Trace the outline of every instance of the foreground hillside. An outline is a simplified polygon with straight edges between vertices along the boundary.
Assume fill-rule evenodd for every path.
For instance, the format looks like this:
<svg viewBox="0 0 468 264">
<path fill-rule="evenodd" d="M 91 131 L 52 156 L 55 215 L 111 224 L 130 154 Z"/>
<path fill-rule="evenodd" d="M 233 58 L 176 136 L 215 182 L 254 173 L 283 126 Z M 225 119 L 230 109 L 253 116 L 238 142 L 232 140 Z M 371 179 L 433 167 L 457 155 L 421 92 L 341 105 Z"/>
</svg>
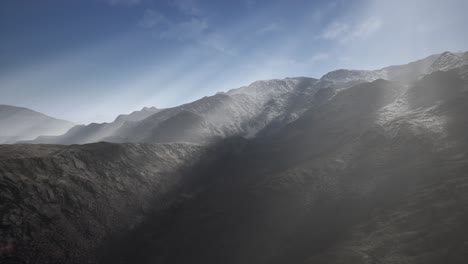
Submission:
<svg viewBox="0 0 468 264">
<path fill-rule="evenodd" d="M 202 149 L 196 145 L 180 144 L 152 145 L 140 145 L 97 143 L 97 144 L 77 146 L 39 145 L 0 145 L 0 216 L 0 263 L 84 263 L 93 262 L 96 248 L 111 235 L 128 230 L 139 223 L 143 217 L 154 209 L 149 206 L 158 200 L 158 206 L 164 207 L 166 196 L 182 178 L 180 171 L 197 159 Z"/>
</svg>

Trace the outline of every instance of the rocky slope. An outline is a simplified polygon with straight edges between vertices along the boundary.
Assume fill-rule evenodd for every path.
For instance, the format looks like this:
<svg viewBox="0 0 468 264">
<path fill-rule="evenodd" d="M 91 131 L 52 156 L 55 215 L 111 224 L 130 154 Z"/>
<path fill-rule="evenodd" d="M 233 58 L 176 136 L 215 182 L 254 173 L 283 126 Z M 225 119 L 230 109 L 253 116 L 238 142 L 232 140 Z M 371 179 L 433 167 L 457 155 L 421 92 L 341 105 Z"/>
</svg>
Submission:
<svg viewBox="0 0 468 264">
<path fill-rule="evenodd" d="M 170 203 L 169 194 L 183 177 L 181 171 L 195 161 L 202 151 L 198 145 L 174 144 L 159 145 L 98 143 L 80 146 L 40 145 L 0 145 L 0 231 L 0 263 L 94 263 L 96 257 L 95 250 L 112 235 L 129 230 L 140 222 L 144 216 Z M 157 207 L 152 206 L 156 201 Z"/>
<path fill-rule="evenodd" d="M 35 111 L 25 108 L 6 105 L 0 105 L 0 144 L 13 143 L 18 142 L 16 141 L 30 140 L 34 139 L 41 135 L 61 135 L 75 125 L 73 123 L 63 120 L 56 119 Z"/>
<path fill-rule="evenodd" d="M 222 143 L 233 147 L 230 156 L 221 156 L 213 164 L 198 171 L 199 179 L 185 191 L 190 198 L 174 205 L 168 210 L 152 215 L 132 232 L 113 245 L 101 260 L 105 263 L 350 263 L 465 263 L 468 250 L 466 221 L 468 214 L 468 178 L 466 173 L 468 169 L 468 137 L 465 113 L 468 108 L 468 82 L 462 79 L 457 69 L 447 72 L 433 72 L 410 87 L 382 80 L 361 84 L 337 93 L 331 100 L 306 112 L 303 116 L 274 133 L 264 137 L 251 140 L 235 139 Z"/>
</svg>

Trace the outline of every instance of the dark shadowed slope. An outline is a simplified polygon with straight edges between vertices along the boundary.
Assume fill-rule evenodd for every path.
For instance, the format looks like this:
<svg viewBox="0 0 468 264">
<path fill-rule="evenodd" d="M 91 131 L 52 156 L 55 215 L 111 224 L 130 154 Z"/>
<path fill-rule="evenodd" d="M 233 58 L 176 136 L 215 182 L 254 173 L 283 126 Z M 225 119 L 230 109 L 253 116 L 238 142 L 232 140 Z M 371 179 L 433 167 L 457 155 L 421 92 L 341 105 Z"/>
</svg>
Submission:
<svg viewBox="0 0 468 264">
<path fill-rule="evenodd" d="M 225 142 L 233 149 L 228 156 L 220 155 L 214 164 L 198 171 L 199 180 L 191 183 L 186 199 L 167 210 L 154 215 L 114 246 L 102 260 L 107 263 L 466 263 L 468 244 L 466 221 L 468 216 L 468 164 L 466 115 L 461 114 L 468 109 L 468 83 L 452 72 L 434 72 L 409 88 L 381 80 L 359 85 L 339 93 L 329 102 L 306 113 L 301 118 L 266 138 Z"/>
<path fill-rule="evenodd" d="M 70 122 L 50 117 L 41 113 L 36 112 L 26 108 L 4 105 L 0 105 L 0 144 L 10 143 L 14 143 L 18 141 L 29 140 L 35 139 L 37 137 L 43 135 L 60 135 L 64 133 L 69 129 L 75 125 Z"/>
</svg>

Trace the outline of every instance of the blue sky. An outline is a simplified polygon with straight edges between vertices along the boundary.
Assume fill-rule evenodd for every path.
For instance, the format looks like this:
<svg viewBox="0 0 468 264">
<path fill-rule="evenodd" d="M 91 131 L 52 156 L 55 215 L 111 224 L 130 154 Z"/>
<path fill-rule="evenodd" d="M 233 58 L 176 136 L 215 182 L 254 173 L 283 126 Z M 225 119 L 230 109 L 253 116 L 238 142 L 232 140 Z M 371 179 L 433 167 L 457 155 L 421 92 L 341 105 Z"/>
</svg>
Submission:
<svg viewBox="0 0 468 264">
<path fill-rule="evenodd" d="M 0 5 L 0 104 L 24 106 L 57 117 L 80 123 L 112 121 L 118 114 L 131 112 L 145 106 L 168 107 L 191 101 L 204 96 L 249 84 L 254 80 L 300 76 L 319 77 L 326 72 L 339 68 L 374 69 L 393 64 L 400 64 L 447 50 L 455 51 L 468 50 L 468 0 L 396 0 L 392 1 L 364 0 L 309 1 L 301 0 L 241 0 L 237 1 L 169 0 L 2 0 Z"/>
</svg>

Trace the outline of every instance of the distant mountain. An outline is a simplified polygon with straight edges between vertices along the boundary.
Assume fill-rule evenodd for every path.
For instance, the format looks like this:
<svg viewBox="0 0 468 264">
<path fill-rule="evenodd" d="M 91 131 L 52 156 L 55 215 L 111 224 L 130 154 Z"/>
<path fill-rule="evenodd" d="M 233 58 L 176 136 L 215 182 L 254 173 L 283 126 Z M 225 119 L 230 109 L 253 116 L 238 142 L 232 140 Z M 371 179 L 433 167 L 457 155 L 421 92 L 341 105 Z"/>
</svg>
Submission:
<svg viewBox="0 0 468 264">
<path fill-rule="evenodd" d="M 127 125 L 127 123 L 138 122 L 162 110 L 154 107 L 144 107 L 142 110 L 133 112 L 128 114 L 119 115 L 112 123 L 92 123 L 88 125 L 79 125 L 75 126 L 64 134 L 59 136 L 41 136 L 34 140 L 27 143 L 64 144 L 81 144 L 101 141 L 106 138 L 115 133 L 123 126 Z"/>
<path fill-rule="evenodd" d="M 466 65 L 468 65 L 468 52 L 462 53 L 458 53 L 444 52 L 438 57 L 426 71 L 426 73 L 431 73 L 437 71 L 446 71 L 460 67 Z"/>
<path fill-rule="evenodd" d="M 330 72 L 324 75 L 320 80 L 332 84 L 345 84 L 348 88 L 350 83 L 357 83 L 373 81 L 379 79 L 379 78 L 403 83 L 410 83 L 416 81 L 425 75 L 437 71 L 446 71 L 457 68 L 461 66 L 468 65 L 468 52 L 462 53 L 453 53 L 448 51 L 440 54 L 432 55 L 417 61 L 402 65 L 389 66 L 378 70 L 351 70 L 341 69 Z"/>
<path fill-rule="evenodd" d="M 31 140 L 43 135 L 60 135 L 68 131 L 74 124 L 70 122 L 50 117 L 46 115 L 26 108 L 6 105 L 0 105 L 0 144 L 10 143 L 14 143 L 18 141 Z"/>
<path fill-rule="evenodd" d="M 438 58 L 439 58 L 441 54 L 436 54 L 427 57 L 423 59 L 417 61 L 402 65 L 391 66 L 385 67 L 379 70 L 376 70 L 377 73 L 384 76 L 384 79 L 406 83 L 413 82 L 417 80 L 427 73 L 429 69 L 434 62 Z"/>
<path fill-rule="evenodd" d="M 375 71 L 377 73 L 383 75 L 385 79 L 402 82 L 413 82 L 419 79 L 423 76 L 430 73 L 437 71 L 447 71 L 464 65 L 468 65 L 468 52 L 462 53 L 455 53 L 446 51 L 440 54 L 432 55 L 426 58 L 405 65 L 391 66 Z"/>
<path fill-rule="evenodd" d="M 125 115 L 120 115 L 113 121 L 116 123 L 121 123 L 130 121 L 134 121 L 133 122 L 142 120 L 162 110 L 155 107 L 145 107 L 139 111 L 135 111 L 129 114 Z"/>
<path fill-rule="evenodd" d="M 468 109 L 468 83 L 454 69 L 447 72 L 438 71 L 424 77 L 409 87 L 381 79 L 368 83 L 359 84 L 339 92 L 329 101 L 304 113 L 301 117 L 271 135 L 250 140 L 227 140 L 221 143 L 231 147 L 230 155 L 221 155 L 207 168 L 198 172 L 201 179 L 191 185 L 192 191 L 184 191 L 187 199 L 174 204 L 172 208 L 149 217 L 144 223 L 109 249 L 107 263 L 114 263 L 121 259 L 143 263 L 256 263 L 260 264 L 301 263 L 337 263 L 341 264 L 382 263 L 465 263 L 468 252 L 466 218 L 468 214 L 468 158 L 466 150 L 468 143 L 468 127 L 465 114 Z"/>
<path fill-rule="evenodd" d="M 361 83 L 382 79 L 398 82 L 407 85 L 413 83 L 425 75 L 439 70 L 446 71 L 468 64 L 468 52 L 462 53 L 443 52 L 409 64 L 386 67 L 375 71 L 341 69 L 327 73 L 319 79 L 300 77 L 278 80 L 258 81 L 247 86 L 214 95 L 180 106 L 161 110 L 153 108 L 144 109 L 133 113 L 127 116 L 119 116 L 113 123 L 94 124 L 75 127 L 62 136 L 54 137 L 41 137 L 31 143 L 81 144 L 102 141 L 117 142 L 143 142 L 147 143 L 168 142 L 182 142 L 205 143 L 218 139 L 233 136 L 253 137 L 259 133 L 269 133 L 297 119 L 313 105 L 320 105 L 332 97 L 339 91 Z"/>
<path fill-rule="evenodd" d="M 82 144 L 99 141 L 122 142 L 144 142 L 148 143 L 185 141 L 199 143 L 207 142 L 211 140 L 236 135 L 252 136 L 265 127 L 270 121 L 283 115 L 295 97 L 300 97 L 306 90 L 308 94 L 314 94 L 312 86 L 317 80 L 312 78 L 289 78 L 281 80 L 258 81 L 248 86 L 200 99 L 191 103 L 168 109 L 156 110 L 145 118 L 128 120 L 122 117 L 117 118 L 113 123 L 91 124 L 87 126 L 76 126 L 67 133 L 58 137 L 42 137 L 30 143 Z"/>
</svg>

